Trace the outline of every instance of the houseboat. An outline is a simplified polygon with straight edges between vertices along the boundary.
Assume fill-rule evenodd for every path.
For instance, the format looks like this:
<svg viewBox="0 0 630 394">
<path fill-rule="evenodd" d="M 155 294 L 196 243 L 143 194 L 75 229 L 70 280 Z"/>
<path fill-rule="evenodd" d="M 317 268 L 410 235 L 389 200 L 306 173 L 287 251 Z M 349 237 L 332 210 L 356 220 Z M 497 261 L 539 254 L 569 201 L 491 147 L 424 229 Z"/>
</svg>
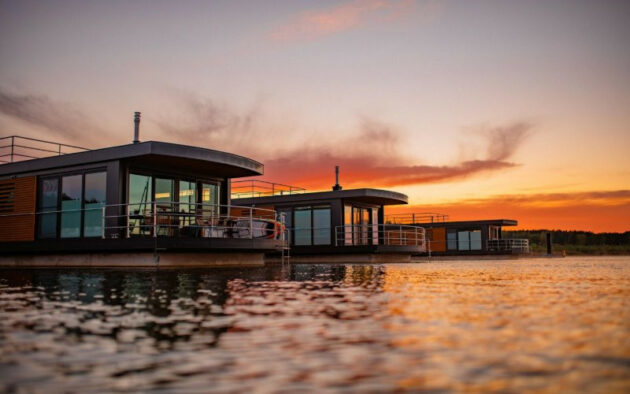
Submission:
<svg viewBox="0 0 630 394">
<path fill-rule="evenodd" d="M 283 250 L 285 243 L 275 210 L 236 207 L 231 202 L 230 179 L 263 174 L 263 165 L 251 159 L 222 151 L 155 141 L 139 142 L 139 112 L 136 116 L 136 133 L 133 143 L 94 150 L 14 136 L 3 138 L 0 172 L 0 266 L 170 266 L 263 265 L 265 253 Z M 238 210 L 238 218 L 231 214 Z M 37 157 L 43 153 L 48 157 Z"/>
<path fill-rule="evenodd" d="M 409 198 L 404 194 L 391 191 L 369 188 L 343 190 L 338 181 L 330 191 L 307 192 L 302 188 L 256 180 L 232 181 L 232 203 L 252 209 L 263 209 L 276 211 L 287 230 L 285 237 L 290 246 L 291 260 L 298 262 L 395 262 L 410 261 L 412 255 L 426 253 L 425 232 L 423 226 L 400 224 L 392 225 L 384 222 L 386 206 L 392 205 L 407 204 Z"/>
<path fill-rule="evenodd" d="M 386 215 L 385 222 L 390 225 L 406 225 L 421 226 L 425 229 L 427 241 L 427 253 L 437 256 L 491 255 L 525 254 L 530 252 L 528 239 L 520 239 L 504 238 L 502 229 L 506 226 L 517 226 L 518 221 L 510 219 L 497 219 L 466 221 L 450 221 L 448 215 L 436 213 L 407 213 Z"/>
</svg>

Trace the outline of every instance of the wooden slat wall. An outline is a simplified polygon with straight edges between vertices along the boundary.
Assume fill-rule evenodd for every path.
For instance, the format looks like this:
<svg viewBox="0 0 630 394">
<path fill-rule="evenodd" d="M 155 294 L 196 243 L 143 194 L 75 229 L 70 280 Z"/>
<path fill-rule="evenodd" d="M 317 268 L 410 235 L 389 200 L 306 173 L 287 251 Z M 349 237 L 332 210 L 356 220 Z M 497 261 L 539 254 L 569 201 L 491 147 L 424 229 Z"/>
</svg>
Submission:
<svg viewBox="0 0 630 394">
<path fill-rule="evenodd" d="M 0 180 L 0 242 L 30 241 L 34 240 L 35 228 L 36 194 L 36 177 L 25 177 L 23 178 Z M 16 214 L 24 214 L 13 216 L 2 216 L 5 215 L 14 215 Z"/>
</svg>

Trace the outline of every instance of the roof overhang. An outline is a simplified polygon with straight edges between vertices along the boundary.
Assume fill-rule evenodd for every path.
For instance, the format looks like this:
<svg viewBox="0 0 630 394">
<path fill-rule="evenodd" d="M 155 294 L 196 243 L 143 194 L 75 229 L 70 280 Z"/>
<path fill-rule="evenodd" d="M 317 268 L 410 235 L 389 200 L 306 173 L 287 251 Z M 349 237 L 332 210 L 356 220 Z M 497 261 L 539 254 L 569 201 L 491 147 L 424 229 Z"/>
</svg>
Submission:
<svg viewBox="0 0 630 394">
<path fill-rule="evenodd" d="M 127 160 L 148 165 L 166 162 L 175 169 L 184 171 L 193 169 L 214 172 L 212 174 L 232 178 L 256 175 L 262 175 L 265 167 L 257 161 L 241 156 L 225 152 L 197 147 L 162 142 L 150 141 L 141 143 L 124 145 L 37 159 L 30 160 L 0 165 L 0 176 L 7 176 L 52 169 L 93 164 L 118 160 Z"/>
<path fill-rule="evenodd" d="M 285 195 L 280 195 L 264 197 L 247 198 L 233 199 L 232 202 L 237 205 L 250 205 L 254 204 L 263 205 L 273 205 L 289 203 L 314 203 L 323 202 L 327 200 L 341 199 L 354 202 L 376 205 L 399 205 L 408 203 L 408 198 L 405 194 L 379 189 L 363 188 L 361 189 L 354 189 L 334 191 L 319 192 Z"/>
</svg>

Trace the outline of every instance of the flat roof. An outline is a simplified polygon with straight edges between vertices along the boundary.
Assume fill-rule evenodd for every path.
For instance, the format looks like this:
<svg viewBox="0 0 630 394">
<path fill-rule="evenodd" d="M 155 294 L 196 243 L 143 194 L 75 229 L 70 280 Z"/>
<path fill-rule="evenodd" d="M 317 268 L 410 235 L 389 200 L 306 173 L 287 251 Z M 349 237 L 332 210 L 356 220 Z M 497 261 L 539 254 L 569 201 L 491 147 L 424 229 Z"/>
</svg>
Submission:
<svg viewBox="0 0 630 394">
<path fill-rule="evenodd" d="M 253 197 L 236 199 L 232 199 L 232 202 L 237 205 L 268 204 L 272 205 L 290 203 L 323 202 L 321 201 L 336 199 L 343 199 L 377 205 L 396 205 L 408 203 L 408 197 L 404 194 L 386 190 L 367 188 L 353 189 L 333 191 L 315 192 L 296 194 L 279 195 L 263 197 Z"/>
<path fill-rule="evenodd" d="M 257 175 L 262 175 L 265 167 L 259 162 L 242 156 L 220 151 L 192 146 L 154 141 L 148 141 L 135 144 L 130 144 L 67 154 L 4 164 L 0 165 L 0 176 L 15 175 L 43 170 L 99 163 L 124 159 L 137 159 L 149 164 L 156 161 L 168 160 L 173 162 L 174 167 L 193 168 L 201 170 L 215 171 L 219 175 L 230 177 L 239 177 Z"/>
<path fill-rule="evenodd" d="M 514 226 L 518 225 L 517 220 L 507 219 L 490 219 L 486 220 L 460 221 L 432 222 L 434 223 L 417 223 L 424 227 L 461 227 L 481 225 L 509 226 Z"/>
</svg>

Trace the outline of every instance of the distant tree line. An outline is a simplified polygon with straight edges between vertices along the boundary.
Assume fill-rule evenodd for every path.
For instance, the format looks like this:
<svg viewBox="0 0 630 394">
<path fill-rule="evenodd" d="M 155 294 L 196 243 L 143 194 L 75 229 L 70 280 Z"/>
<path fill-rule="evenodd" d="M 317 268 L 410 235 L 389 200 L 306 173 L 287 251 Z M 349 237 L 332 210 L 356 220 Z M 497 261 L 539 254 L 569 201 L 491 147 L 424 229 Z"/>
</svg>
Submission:
<svg viewBox="0 0 630 394">
<path fill-rule="evenodd" d="M 630 254 L 630 231 L 619 233 L 596 233 L 584 231 L 540 230 L 527 230 L 509 231 L 503 230 L 503 238 L 514 238 L 529 239 L 530 247 L 534 253 L 546 251 L 546 234 L 551 232 L 554 253 L 564 251 L 570 254 Z"/>
</svg>

